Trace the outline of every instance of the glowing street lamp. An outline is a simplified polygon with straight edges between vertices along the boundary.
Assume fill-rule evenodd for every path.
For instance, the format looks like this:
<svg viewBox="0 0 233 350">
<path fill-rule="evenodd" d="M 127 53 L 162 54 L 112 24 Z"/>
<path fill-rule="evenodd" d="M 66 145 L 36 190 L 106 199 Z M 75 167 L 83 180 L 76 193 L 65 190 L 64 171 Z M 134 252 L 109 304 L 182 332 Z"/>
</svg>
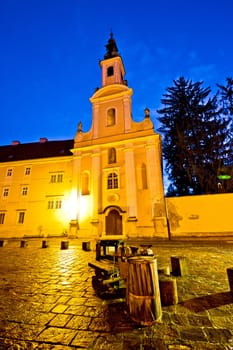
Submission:
<svg viewBox="0 0 233 350">
<path fill-rule="evenodd" d="M 231 179 L 231 175 L 225 174 L 221 174 L 216 177 L 220 180 L 227 180 Z"/>
<path fill-rule="evenodd" d="M 229 167 L 221 167 L 218 171 L 217 178 L 220 180 L 227 180 L 231 179 L 231 168 Z"/>
<path fill-rule="evenodd" d="M 221 190 L 223 190 L 225 186 L 223 186 L 225 182 L 226 181 L 231 179 L 232 178 L 231 173 L 231 168 L 223 167 L 218 170 L 217 178 L 222 182 L 218 183 L 218 188 Z"/>
</svg>

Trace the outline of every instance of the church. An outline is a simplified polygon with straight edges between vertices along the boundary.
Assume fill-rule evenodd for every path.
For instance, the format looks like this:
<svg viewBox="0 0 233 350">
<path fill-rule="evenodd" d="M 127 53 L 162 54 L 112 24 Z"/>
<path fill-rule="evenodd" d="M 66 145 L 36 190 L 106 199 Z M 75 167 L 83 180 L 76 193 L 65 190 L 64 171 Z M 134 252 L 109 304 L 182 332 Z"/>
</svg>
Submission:
<svg viewBox="0 0 233 350">
<path fill-rule="evenodd" d="M 0 237 L 4 238 L 17 237 L 39 237 L 62 236 L 86 238 L 115 237 L 129 238 L 138 237 L 156 237 L 167 238 L 168 234 L 167 221 L 162 172 L 162 155 L 161 136 L 155 132 L 149 109 L 145 108 L 143 121 L 135 122 L 132 115 L 132 101 L 133 89 L 129 87 L 125 78 L 125 68 L 112 32 L 106 46 L 106 51 L 103 59 L 99 62 L 101 71 L 101 87 L 96 90 L 90 99 L 92 107 L 92 124 L 89 131 L 83 133 L 82 122 L 79 122 L 74 139 L 68 140 L 51 141 L 43 137 L 36 142 L 24 144 L 14 140 L 11 145 L 0 146 L 0 176 L 1 188 L 0 211 Z"/>
</svg>

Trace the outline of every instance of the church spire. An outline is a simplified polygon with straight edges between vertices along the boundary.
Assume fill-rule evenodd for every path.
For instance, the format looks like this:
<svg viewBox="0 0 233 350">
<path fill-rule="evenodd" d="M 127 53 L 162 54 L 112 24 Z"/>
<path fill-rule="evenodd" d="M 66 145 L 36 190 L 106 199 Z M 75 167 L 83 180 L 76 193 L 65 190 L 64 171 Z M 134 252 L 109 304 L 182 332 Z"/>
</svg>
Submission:
<svg viewBox="0 0 233 350">
<path fill-rule="evenodd" d="M 106 54 L 104 55 L 104 59 L 107 59 L 119 56 L 119 54 L 115 39 L 113 38 L 113 34 L 111 30 L 110 35 L 110 37 L 107 44 L 105 45 L 106 49 Z"/>
<path fill-rule="evenodd" d="M 118 50 L 115 39 L 114 39 L 112 31 L 110 33 L 110 37 L 106 45 L 105 44 L 106 50 L 106 52 L 104 56 L 104 59 L 99 62 L 102 70 L 102 87 L 104 87 L 108 85 L 119 84 L 127 85 L 127 83 L 124 79 L 125 73 L 123 62 Z"/>
</svg>

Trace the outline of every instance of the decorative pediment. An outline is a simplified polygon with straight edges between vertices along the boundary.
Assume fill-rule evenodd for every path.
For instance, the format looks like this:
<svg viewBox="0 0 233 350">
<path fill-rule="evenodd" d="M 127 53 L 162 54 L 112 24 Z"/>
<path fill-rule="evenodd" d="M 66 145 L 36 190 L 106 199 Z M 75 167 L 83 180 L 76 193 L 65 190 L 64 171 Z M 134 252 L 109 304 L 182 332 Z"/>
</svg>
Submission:
<svg viewBox="0 0 233 350">
<path fill-rule="evenodd" d="M 119 84 L 111 84 L 113 85 L 108 85 L 96 91 L 90 99 L 91 102 L 93 102 L 98 99 L 98 100 L 103 98 L 104 100 L 107 96 L 109 99 L 109 96 L 114 95 L 115 98 L 119 93 L 119 97 L 120 96 L 124 94 L 127 94 L 131 96 L 133 92 L 133 90 L 125 85 Z"/>
</svg>

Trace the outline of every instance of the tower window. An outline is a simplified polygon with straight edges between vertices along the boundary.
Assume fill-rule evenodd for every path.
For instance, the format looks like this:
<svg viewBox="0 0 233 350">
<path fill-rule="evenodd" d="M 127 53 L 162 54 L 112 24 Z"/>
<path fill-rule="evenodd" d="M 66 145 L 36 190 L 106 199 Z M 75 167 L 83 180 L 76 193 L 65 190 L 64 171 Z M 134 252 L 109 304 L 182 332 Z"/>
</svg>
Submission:
<svg viewBox="0 0 233 350">
<path fill-rule="evenodd" d="M 108 179 L 107 188 L 109 189 L 113 189 L 118 188 L 118 177 L 116 173 L 111 173 L 108 175 Z"/>
<path fill-rule="evenodd" d="M 114 70 L 113 66 L 109 66 L 111 67 L 108 67 L 107 72 L 107 76 L 112 76 L 114 74 Z"/>
<path fill-rule="evenodd" d="M 115 125 L 116 113 L 116 112 L 115 108 L 110 108 L 109 110 L 108 108 L 107 115 L 107 126 L 111 126 Z"/>
</svg>

